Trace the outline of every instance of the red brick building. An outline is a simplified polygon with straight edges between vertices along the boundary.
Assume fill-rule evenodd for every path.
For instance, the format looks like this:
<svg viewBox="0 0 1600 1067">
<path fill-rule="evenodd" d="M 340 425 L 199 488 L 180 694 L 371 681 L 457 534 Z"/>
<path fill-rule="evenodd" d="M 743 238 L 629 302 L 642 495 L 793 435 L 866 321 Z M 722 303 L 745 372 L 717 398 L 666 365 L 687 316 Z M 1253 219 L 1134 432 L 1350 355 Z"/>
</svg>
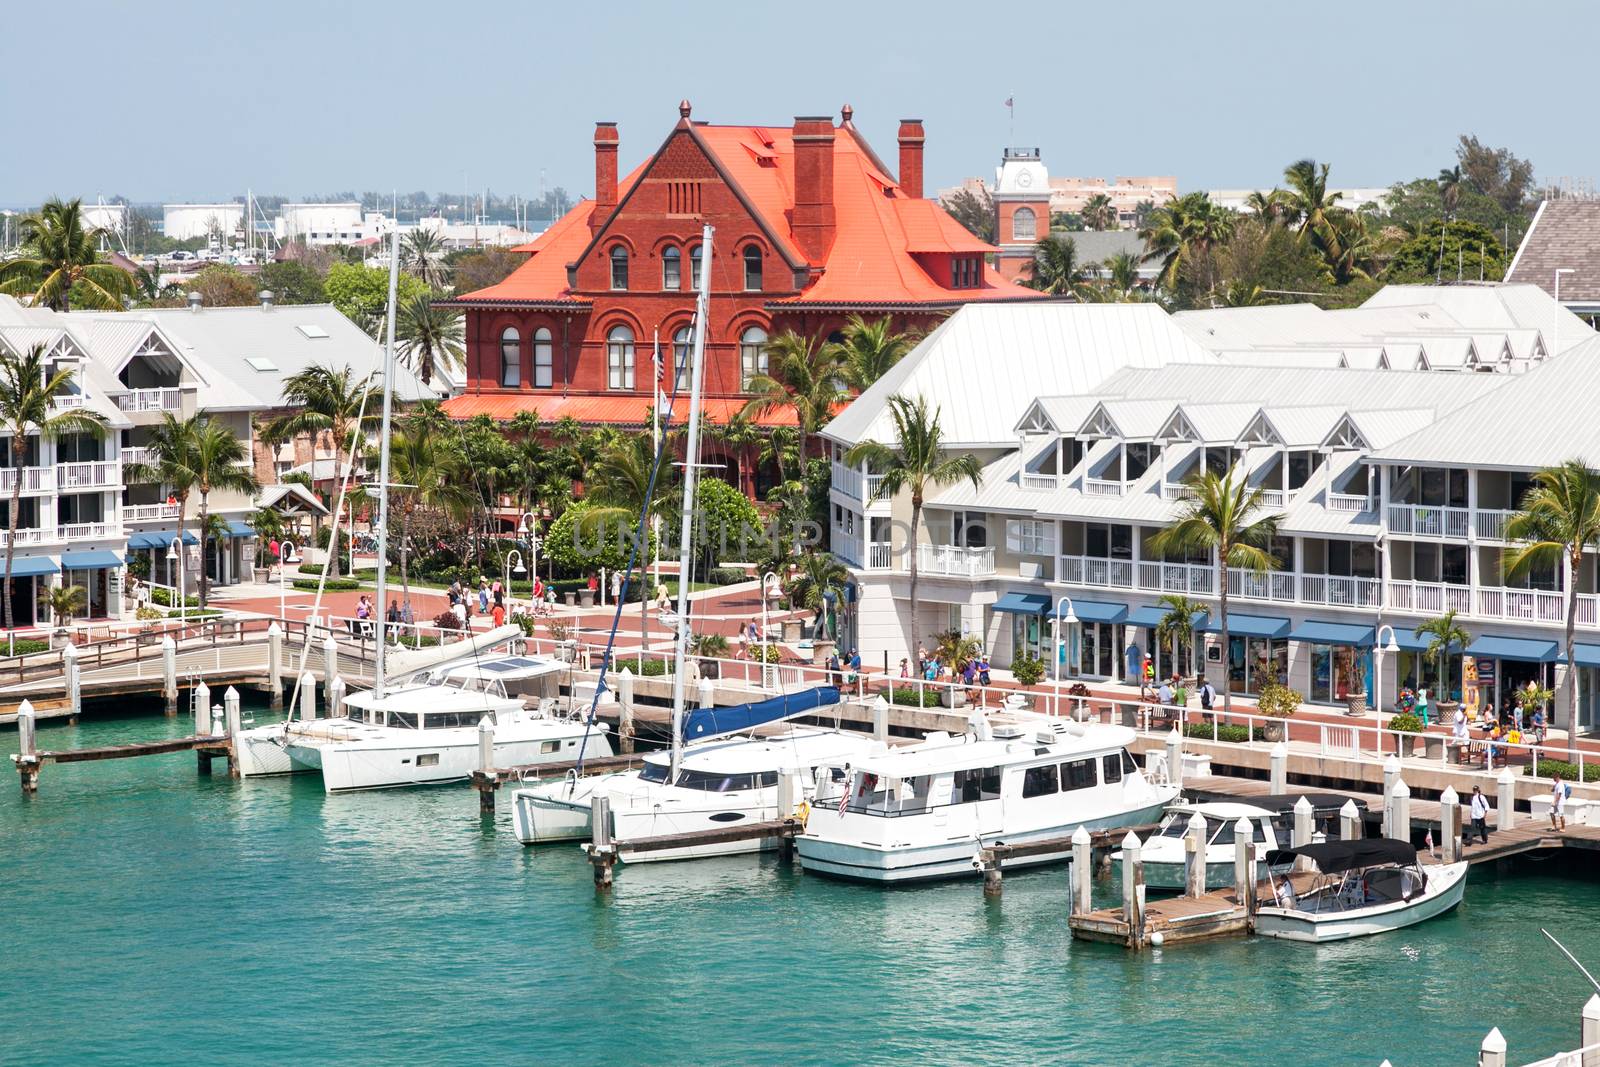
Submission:
<svg viewBox="0 0 1600 1067">
<path fill-rule="evenodd" d="M 499 421 L 534 410 L 547 422 L 569 416 L 588 424 L 642 425 L 653 400 L 653 351 L 656 340 L 669 367 L 686 361 L 701 261 L 700 234 L 706 221 L 714 227 L 705 391 L 705 414 L 721 423 L 744 405 L 744 381 L 765 368 L 764 343 L 785 329 L 816 337 L 831 335 L 851 313 L 894 316 L 900 327 L 930 328 L 947 312 L 968 301 L 1037 297 L 997 275 L 983 260 L 996 249 L 975 238 L 923 194 L 924 129 L 917 119 L 900 123 L 898 182 L 856 129 L 847 106 L 837 127 L 830 117 L 798 117 L 790 127 L 716 126 L 692 121 L 687 101 L 673 130 L 650 157 L 619 181 L 619 138 L 615 123 L 598 123 L 594 134 L 596 191 L 522 251 L 529 259 L 502 282 L 455 299 L 465 310 L 468 389 L 445 406 L 458 419 L 486 414 Z"/>
</svg>

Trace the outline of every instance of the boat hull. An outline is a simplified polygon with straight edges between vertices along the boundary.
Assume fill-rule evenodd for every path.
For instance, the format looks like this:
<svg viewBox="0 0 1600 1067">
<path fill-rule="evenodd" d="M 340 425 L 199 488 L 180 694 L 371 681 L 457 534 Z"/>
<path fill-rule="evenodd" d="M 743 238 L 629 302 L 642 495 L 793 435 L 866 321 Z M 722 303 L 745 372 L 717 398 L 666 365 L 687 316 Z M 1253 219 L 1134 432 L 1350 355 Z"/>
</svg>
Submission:
<svg viewBox="0 0 1600 1067">
<path fill-rule="evenodd" d="M 627 793 L 628 775 L 610 775 L 580 780 L 571 785 L 565 782 L 552 783 L 535 789 L 519 790 L 513 795 L 513 821 L 517 839 L 525 845 L 591 840 L 593 798 L 604 789 L 612 794 L 612 838 L 624 845 L 617 857 L 625 863 L 657 862 L 754 853 L 778 847 L 776 838 L 767 837 L 667 849 L 634 851 L 625 847 L 628 842 L 662 836 L 715 829 L 778 818 L 775 788 L 727 796 L 727 803 L 717 805 L 718 794 L 699 794 L 694 810 L 653 802 L 649 796 L 632 797 Z"/>
<path fill-rule="evenodd" d="M 552 782 L 530 789 L 519 789 L 512 794 L 513 829 L 518 841 L 524 845 L 532 845 L 589 840 L 592 835 L 592 797 L 597 786 L 609 776 L 579 778 L 574 782 Z"/>
<path fill-rule="evenodd" d="M 236 738 L 236 757 L 240 776 L 244 778 L 264 777 L 317 771 L 317 766 L 295 756 L 283 742 L 283 729 L 281 725 L 270 725 L 241 731 Z"/>
<path fill-rule="evenodd" d="M 1468 864 L 1463 862 L 1426 867 L 1430 883 L 1429 892 L 1408 902 L 1402 901 L 1339 912 L 1310 913 L 1274 906 L 1258 908 L 1255 933 L 1267 937 L 1315 943 L 1329 942 L 1383 933 L 1417 924 L 1449 911 L 1459 904 L 1464 892 Z"/>
<path fill-rule="evenodd" d="M 308 762 L 319 759 L 326 793 L 449 783 L 466 779 L 480 766 L 475 731 L 463 731 L 473 739 L 438 738 L 422 744 L 380 745 L 365 743 L 333 743 L 317 745 L 290 745 L 291 754 Z M 590 731 L 586 741 L 580 737 L 562 739 L 559 748 L 546 752 L 549 735 L 517 740 L 495 740 L 494 761 L 496 766 L 526 766 L 570 761 L 579 757 L 580 750 L 587 759 L 613 755 L 608 734 Z"/>
</svg>

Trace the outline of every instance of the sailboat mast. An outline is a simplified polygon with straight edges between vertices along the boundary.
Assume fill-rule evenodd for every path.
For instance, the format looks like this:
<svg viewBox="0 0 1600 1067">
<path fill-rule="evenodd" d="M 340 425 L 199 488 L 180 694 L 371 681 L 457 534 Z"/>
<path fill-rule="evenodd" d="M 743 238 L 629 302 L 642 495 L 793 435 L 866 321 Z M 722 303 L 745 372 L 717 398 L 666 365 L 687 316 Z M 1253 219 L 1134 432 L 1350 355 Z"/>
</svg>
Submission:
<svg viewBox="0 0 1600 1067">
<path fill-rule="evenodd" d="M 679 584 L 677 602 L 678 629 L 675 652 L 671 730 L 671 779 L 676 781 L 682 758 L 682 724 L 685 699 L 685 669 L 689 632 L 688 617 L 690 581 L 689 565 L 694 521 L 694 501 L 699 458 L 700 403 L 704 372 L 704 358 L 712 259 L 713 228 L 708 224 L 703 227 L 701 247 L 701 274 L 696 306 L 684 476 L 684 489 L 680 535 Z"/>
<path fill-rule="evenodd" d="M 388 308 L 382 379 L 383 398 L 380 434 L 380 461 L 378 490 L 376 596 L 373 614 L 376 620 L 376 643 L 373 693 L 377 700 L 385 696 L 386 598 L 387 536 L 388 526 L 388 493 L 390 478 L 390 442 L 392 415 L 394 353 L 396 329 L 399 246 L 398 224 L 394 221 L 391 225 L 391 255 L 388 294 Z M 337 536 L 332 542 L 337 551 Z"/>
</svg>

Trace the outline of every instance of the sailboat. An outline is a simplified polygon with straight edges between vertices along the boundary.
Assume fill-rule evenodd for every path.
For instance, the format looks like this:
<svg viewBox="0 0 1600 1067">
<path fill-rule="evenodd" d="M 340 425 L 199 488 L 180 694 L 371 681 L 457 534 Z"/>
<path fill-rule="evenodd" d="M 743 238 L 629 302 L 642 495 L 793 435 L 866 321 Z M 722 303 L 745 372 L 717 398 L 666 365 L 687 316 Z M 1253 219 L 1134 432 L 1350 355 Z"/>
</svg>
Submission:
<svg viewBox="0 0 1600 1067">
<path fill-rule="evenodd" d="M 777 819 L 791 813 L 779 811 L 779 773 L 797 770 L 804 791 L 812 790 L 817 767 L 847 764 L 885 748 L 884 743 L 836 730 L 800 727 L 772 737 L 747 736 L 757 728 L 821 711 L 840 702 L 839 690 L 825 686 L 729 708 L 685 710 L 687 649 L 690 633 L 688 600 L 696 482 L 699 466 L 700 405 L 703 383 L 713 230 L 708 224 L 702 234 L 705 262 L 696 303 L 683 493 L 670 749 L 646 756 L 641 769 L 592 777 L 573 775 L 513 792 L 513 822 L 517 838 L 525 845 L 590 838 L 594 798 L 604 795 L 609 801 L 612 839 L 623 843 L 619 856 L 626 863 L 754 852 L 777 846 L 776 838 L 763 838 L 634 852 L 626 844 L 654 837 Z"/>
<path fill-rule="evenodd" d="M 390 686 L 385 618 L 378 616 L 373 688 L 347 698 L 341 715 L 325 719 L 299 718 L 246 732 L 239 740 L 244 775 L 320 770 L 327 793 L 459 781 L 478 767 L 480 725 L 486 720 L 494 729 L 493 757 L 496 766 L 524 766 L 612 755 L 607 727 L 558 713 L 555 699 L 540 700 L 530 711 L 520 692 L 507 692 L 510 681 L 525 687 L 566 668 L 560 661 L 519 654 L 492 661 L 497 670 L 451 670 L 448 663 L 476 657 L 488 647 L 521 635 L 518 628 L 506 627 L 451 645 L 437 655 L 431 675 L 418 672 L 398 685 Z M 388 325 L 384 357 L 377 535 L 376 603 L 386 601 L 388 506 L 398 252 L 398 236 L 391 245 Z"/>
</svg>

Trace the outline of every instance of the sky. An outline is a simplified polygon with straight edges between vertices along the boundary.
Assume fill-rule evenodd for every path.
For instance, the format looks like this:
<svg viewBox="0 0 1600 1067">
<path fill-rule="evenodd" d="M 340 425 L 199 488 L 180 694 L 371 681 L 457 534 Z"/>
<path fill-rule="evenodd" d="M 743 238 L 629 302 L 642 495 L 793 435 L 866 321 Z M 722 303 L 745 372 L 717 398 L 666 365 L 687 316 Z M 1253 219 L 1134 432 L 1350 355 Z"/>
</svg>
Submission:
<svg viewBox="0 0 1600 1067">
<path fill-rule="evenodd" d="M 892 162 L 898 119 L 923 118 L 927 132 L 927 189 L 992 172 L 1006 143 L 1039 147 L 1054 176 L 1176 175 L 1181 189 L 1272 185 L 1288 162 L 1307 155 L 1331 163 L 1333 185 L 1369 186 L 1438 173 L 1464 132 L 1533 160 L 1539 180 L 1600 175 L 1600 141 L 1569 119 L 1588 96 L 1600 5 L 1346 0 L 1336 5 L 1235 0 L 1009 4 L 719 1 L 545 3 L 540 0 L 276 0 L 268 5 L 225 0 L 80 0 L 72 5 L 9 4 L 0 37 L 0 206 L 27 207 L 49 196 L 127 196 L 136 201 L 231 199 L 246 189 L 300 198 L 346 190 L 483 190 L 537 196 L 542 184 L 592 196 L 592 123 L 618 121 L 624 171 L 655 149 L 676 121 L 678 100 L 691 99 L 696 120 L 786 126 L 795 115 L 834 114 L 847 102 L 866 137 Z M 78 57 L 38 44 L 61 39 L 66 19 Z M 1014 130 L 1003 102 L 1015 98 Z"/>
</svg>

